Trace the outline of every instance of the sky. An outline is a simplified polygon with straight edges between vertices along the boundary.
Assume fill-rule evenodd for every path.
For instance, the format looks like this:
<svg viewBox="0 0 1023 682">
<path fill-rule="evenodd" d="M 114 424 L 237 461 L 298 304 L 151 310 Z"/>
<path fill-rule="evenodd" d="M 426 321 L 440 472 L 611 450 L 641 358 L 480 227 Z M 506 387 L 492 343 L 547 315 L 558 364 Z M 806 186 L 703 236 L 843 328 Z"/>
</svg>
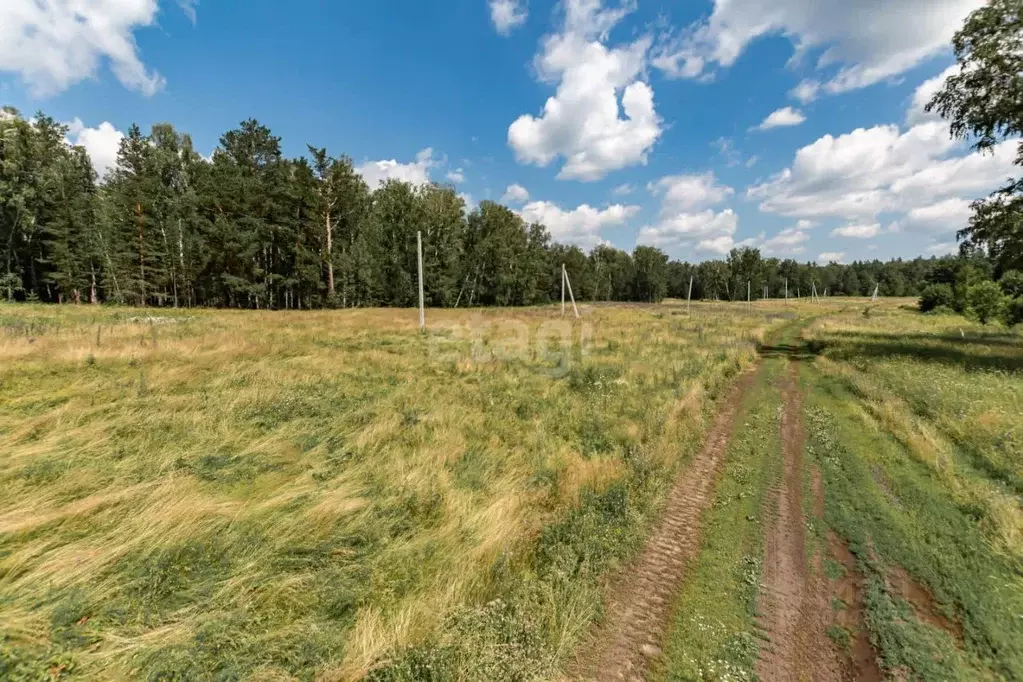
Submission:
<svg viewBox="0 0 1023 682">
<path fill-rule="evenodd" d="M 967 223 L 970 204 L 1012 177 L 1016 142 L 1005 142 L 983 156 L 950 137 L 947 124 L 923 109 L 955 63 L 948 43 L 963 21 L 983 0 L 380 0 L 372 2 L 310 0 L 225 2 L 210 0 L 5 0 L 0 5 L 0 101 L 30 115 L 40 110 L 69 125 L 68 140 L 86 147 L 100 175 L 116 163 L 117 141 L 131 124 L 172 123 L 209 156 L 223 133 L 251 117 L 270 127 L 289 156 L 304 155 L 307 143 L 349 156 L 371 187 L 388 178 L 453 185 L 471 207 L 484 199 L 502 201 L 530 221 L 542 221 L 556 240 L 589 249 L 603 241 L 628 250 L 645 243 L 692 262 L 721 257 L 736 246 L 756 246 L 766 255 L 821 263 L 954 253 L 956 231 Z"/>
</svg>

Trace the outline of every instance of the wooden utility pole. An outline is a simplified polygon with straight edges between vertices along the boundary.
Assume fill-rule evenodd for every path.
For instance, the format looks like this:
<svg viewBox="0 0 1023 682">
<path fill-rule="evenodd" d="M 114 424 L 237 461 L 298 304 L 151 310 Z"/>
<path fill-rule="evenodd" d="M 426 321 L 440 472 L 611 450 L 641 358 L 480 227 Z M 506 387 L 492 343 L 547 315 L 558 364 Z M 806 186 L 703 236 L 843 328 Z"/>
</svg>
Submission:
<svg viewBox="0 0 1023 682">
<path fill-rule="evenodd" d="M 693 283 L 693 276 L 691 276 L 690 279 L 687 296 L 687 315 L 691 314 L 690 313 L 691 298 Z"/>
<path fill-rule="evenodd" d="M 788 282 L 786 277 L 784 281 L 785 295 L 785 299 L 787 305 L 788 297 Z"/>
<path fill-rule="evenodd" d="M 417 231 L 418 276 L 419 302 L 419 313 L 420 329 L 425 331 L 424 289 L 423 282 L 422 240 L 421 237 L 421 231 Z"/>
<path fill-rule="evenodd" d="M 573 308 L 575 318 L 579 318 L 579 314 L 578 311 L 572 290 L 570 280 L 567 274 L 564 264 L 562 264 L 563 282 L 563 287 L 567 285 L 568 292 Z M 564 299 L 563 301 L 563 309 L 564 307 Z"/>
</svg>

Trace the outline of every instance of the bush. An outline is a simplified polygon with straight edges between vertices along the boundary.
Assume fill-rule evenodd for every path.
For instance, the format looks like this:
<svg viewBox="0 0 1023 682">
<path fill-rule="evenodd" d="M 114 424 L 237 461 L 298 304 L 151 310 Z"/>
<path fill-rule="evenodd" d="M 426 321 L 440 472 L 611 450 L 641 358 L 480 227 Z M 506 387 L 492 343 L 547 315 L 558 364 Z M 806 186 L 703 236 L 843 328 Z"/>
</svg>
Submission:
<svg viewBox="0 0 1023 682">
<path fill-rule="evenodd" d="M 1014 298 L 1006 300 L 1003 312 L 1003 321 L 1008 326 L 1012 326 L 1023 323 L 1023 296 L 1018 296 Z"/>
<path fill-rule="evenodd" d="M 982 324 L 986 324 L 990 321 L 999 317 L 1005 305 L 1005 298 L 1000 287 L 993 281 L 984 281 L 969 287 L 967 294 L 967 302 L 973 313 Z"/>
<path fill-rule="evenodd" d="M 1023 271 L 1015 270 L 1009 270 L 1002 275 L 999 284 L 1004 294 L 1011 299 L 1023 297 Z"/>
<path fill-rule="evenodd" d="M 921 295 L 918 306 L 921 312 L 928 312 L 940 307 L 952 308 L 953 298 L 953 292 L 951 287 L 947 284 L 932 284 L 925 288 Z"/>
</svg>

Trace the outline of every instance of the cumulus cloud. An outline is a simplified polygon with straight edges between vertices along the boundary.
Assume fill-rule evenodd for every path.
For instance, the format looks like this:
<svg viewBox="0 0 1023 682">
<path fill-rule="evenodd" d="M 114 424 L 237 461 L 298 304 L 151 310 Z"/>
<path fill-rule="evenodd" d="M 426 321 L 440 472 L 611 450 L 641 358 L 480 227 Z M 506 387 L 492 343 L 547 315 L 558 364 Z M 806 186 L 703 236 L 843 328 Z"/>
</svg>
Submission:
<svg viewBox="0 0 1023 682">
<path fill-rule="evenodd" d="M 450 182 L 457 184 L 463 183 L 465 181 L 465 177 L 464 172 L 462 168 L 458 168 L 449 171 L 446 175 L 446 179 Z"/>
<path fill-rule="evenodd" d="M 734 194 L 734 189 L 717 182 L 712 171 L 703 174 L 687 175 L 669 175 L 648 184 L 648 190 L 653 194 L 662 198 L 662 215 L 680 213 L 719 204 Z"/>
<path fill-rule="evenodd" d="M 804 253 L 806 249 L 805 244 L 811 238 L 807 231 L 812 225 L 806 221 L 799 221 L 798 225 L 785 228 L 769 238 L 761 238 L 758 245 L 765 256 L 794 256 Z"/>
<path fill-rule="evenodd" d="M 645 36 L 631 43 L 615 47 L 606 46 L 610 31 L 634 6 L 628 5 L 613 9 L 602 8 L 600 0 L 564 0 L 565 18 L 561 32 L 546 37 L 533 64 L 542 82 L 557 83 L 556 93 L 548 98 L 539 117 L 524 113 L 508 128 L 508 142 L 519 162 L 546 167 L 558 157 L 565 159 L 558 178 L 591 181 L 601 179 L 610 171 L 645 163 L 649 152 L 662 133 L 662 122 L 654 107 L 653 90 L 642 78 L 652 40 Z"/>
<path fill-rule="evenodd" d="M 616 186 L 612 190 L 612 194 L 615 196 L 626 196 L 633 193 L 635 189 L 633 185 L 627 183 Z"/>
<path fill-rule="evenodd" d="M 820 82 L 810 79 L 805 79 L 799 83 L 796 87 L 789 91 L 789 96 L 805 105 L 813 101 L 817 98 L 820 88 Z"/>
<path fill-rule="evenodd" d="M 664 41 L 659 47 L 653 63 L 670 77 L 683 78 L 707 77 L 717 65 L 726 68 L 733 65 L 752 41 L 765 36 L 780 35 L 789 39 L 795 47 L 794 63 L 801 61 L 812 51 L 817 51 L 816 69 L 834 72 L 823 88 L 832 93 L 857 89 L 897 76 L 947 49 L 952 36 L 970 12 L 983 5 L 984 0 L 774 0 L 715 0 L 713 12 L 709 18 Z"/>
<path fill-rule="evenodd" d="M 661 205 L 657 222 L 640 229 L 638 242 L 660 247 L 688 247 L 699 251 L 717 254 L 725 253 L 736 245 L 734 238 L 738 224 L 738 216 L 729 208 L 717 212 L 713 207 L 723 203 L 735 193 L 732 188 L 718 183 L 712 172 L 700 174 L 669 175 L 649 184 L 648 191 L 661 198 Z"/>
<path fill-rule="evenodd" d="M 518 184 L 513 184 L 508 186 L 504 194 L 501 199 L 501 202 L 507 204 L 517 204 L 526 202 L 529 198 L 529 193 L 526 188 Z"/>
<path fill-rule="evenodd" d="M 757 126 L 750 129 L 753 130 L 766 130 L 779 127 L 788 127 L 802 124 L 806 119 L 802 112 L 791 107 L 784 107 L 773 112 L 762 122 Z"/>
<path fill-rule="evenodd" d="M 698 213 L 683 213 L 666 217 L 653 226 L 647 226 L 641 229 L 638 241 L 644 244 L 661 247 L 688 246 L 698 251 L 720 254 L 725 254 L 735 245 L 734 237 L 738 224 L 738 217 L 731 208 L 719 212 L 709 209 Z"/>
<path fill-rule="evenodd" d="M 71 144 L 85 148 L 100 179 L 104 177 L 108 171 L 116 166 L 116 160 L 120 142 L 124 135 L 110 123 L 105 121 L 95 128 L 86 127 L 81 119 L 76 117 L 68 126 L 67 140 Z"/>
<path fill-rule="evenodd" d="M 879 234 L 881 229 L 879 223 L 872 223 L 870 224 L 851 224 L 834 229 L 831 233 L 834 236 L 861 239 L 867 239 L 875 237 Z"/>
<path fill-rule="evenodd" d="M 817 260 L 819 264 L 824 265 L 834 262 L 835 263 L 843 263 L 845 255 L 845 252 L 821 252 L 818 257 Z"/>
<path fill-rule="evenodd" d="M 539 222 L 545 225 L 555 241 L 562 243 L 575 244 L 585 248 L 594 247 L 602 241 L 600 234 L 604 229 L 622 226 L 639 212 L 640 206 L 615 204 L 599 210 L 584 203 L 573 210 L 565 210 L 553 202 L 533 201 L 525 205 L 520 212 L 521 217 L 528 223 Z"/>
<path fill-rule="evenodd" d="M 523 0 L 489 0 L 490 16 L 495 28 L 499 34 L 507 36 L 516 28 L 524 24 L 528 17 L 528 8 Z"/>
<path fill-rule="evenodd" d="M 933 204 L 912 209 L 906 213 L 905 217 L 892 224 L 890 230 L 896 232 L 906 231 L 929 232 L 949 232 L 959 230 L 966 226 L 972 213 L 969 201 L 957 198 L 952 198 Z"/>
<path fill-rule="evenodd" d="M 936 76 L 923 82 L 915 91 L 906 116 L 906 123 L 910 126 L 930 121 L 940 121 L 941 117 L 936 113 L 925 113 L 925 106 L 941 88 L 947 78 L 959 72 L 959 66 L 952 65 Z"/>
<path fill-rule="evenodd" d="M 45 3 L 34 0 L 4 0 L 0 5 L 0 70 L 17 74 L 36 96 L 46 96 L 58 93 L 83 80 L 95 77 L 102 63 L 107 63 L 118 80 L 126 87 L 150 95 L 163 88 L 166 79 L 142 63 L 134 35 L 135 31 L 155 24 L 158 7 L 157 0 L 51 0 Z M 178 4 L 194 22 L 194 1 L 182 0 Z"/>
<path fill-rule="evenodd" d="M 883 125 L 859 129 L 837 137 L 826 135 L 797 151 L 792 165 L 768 180 L 748 189 L 747 197 L 759 200 L 762 211 L 796 217 L 837 217 L 855 220 L 873 217 L 882 212 L 903 212 L 947 198 L 974 198 L 988 193 L 1012 174 L 1016 142 L 1000 143 L 988 154 L 968 154 L 944 158 L 957 144 L 949 139 L 947 127 L 939 122 L 927 122 L 901 132 L 897 125 Z"/>
<path fill-rule="evenodd" d="M 430 183 L 429 171 L 440 163 L 434 157 L 434 149 L 426 148 L 417 153 L 415 161 L 407 163 L 400 163 L 393 159 L 389 160 L 369 161 L 354 168 L 364 179 L 371 189 L 375 189 L 390 179 L 406 182 L 416 185 Z"/>
</svg>

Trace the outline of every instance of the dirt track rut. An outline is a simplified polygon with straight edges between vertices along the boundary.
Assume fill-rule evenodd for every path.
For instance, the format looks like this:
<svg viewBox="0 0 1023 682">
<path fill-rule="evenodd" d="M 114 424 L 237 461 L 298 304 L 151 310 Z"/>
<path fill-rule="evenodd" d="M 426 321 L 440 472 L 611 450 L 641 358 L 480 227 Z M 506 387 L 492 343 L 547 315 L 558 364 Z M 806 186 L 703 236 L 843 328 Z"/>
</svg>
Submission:
<svg viewBox="0 0 1023 682">
<path fill-rule="evenodd" d="M 580 662 L 574 677 L 600 681 L 643 680 L 652 660 L 660 654 L 660 646 L 671 611 L 673 597 L 680 585 L 688 563 L 698 553 L 702 512 L 712 501 L 715 486 L 744 393 L 753 383 L 759 370 L 748 370 L 734 385 L 716 416 L 702 449 L 676 479 L 663 515 L 633 567 L 622 575 L 621 581 L 613 590 L 605 621 L 582 652 L 592 652 L 592 657 Z"/>
<path fill-rule="evenodd" d="M 822 574 L 819 555 L 814 558 L 812 570 L 806 559 L 806 528 L 803 509 L 803 459 L 804 437 L 802 422 L 802 401 L 796 375 L 798 364 L 792 361 L 785 381 L 781 431 L 784 465 L 784 478 L 770 491 L 765 526 L 765 557 L 757 623 L 769 640 L 761 647 L 757 675 L 764 681 L 842 680 L 842 665 L 826 633 L 829 622 L 829 594 L 827 582 Z"/>
</svg>

